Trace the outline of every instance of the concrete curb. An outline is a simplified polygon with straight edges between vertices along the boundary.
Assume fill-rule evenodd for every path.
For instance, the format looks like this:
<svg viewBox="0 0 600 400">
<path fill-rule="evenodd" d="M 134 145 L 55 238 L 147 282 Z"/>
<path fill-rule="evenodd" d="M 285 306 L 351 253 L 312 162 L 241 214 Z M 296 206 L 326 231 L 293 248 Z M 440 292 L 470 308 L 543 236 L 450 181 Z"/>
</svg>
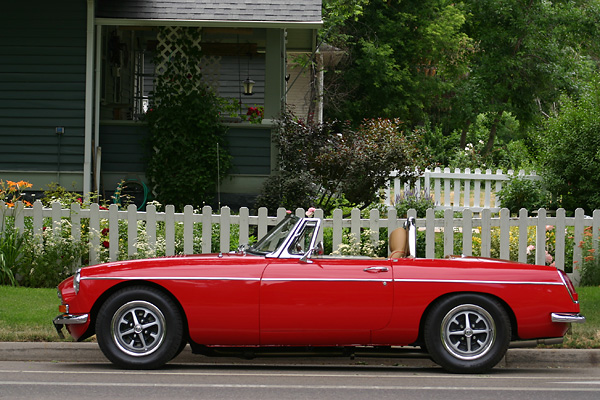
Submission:
<svg viewBox="0 0 600 400">
<path fill-rule="evenodd" d="M 438 366 L 424 355 L 411 355 L 404 357 L 393 358 L 389 357 L 383 358 L 359 357 L 352 359 L 345 357 L 304 357 L 258 358 L 251 360 L 225 357 L 221 358 L 193 355 L 189 347 L 170 363 L 177 364 L 192 364 L 279 365 L 326 365 L 349 366 L 355 365 L 384 366 L 400 366 L 425 368 Z M 104 363 L 108 362 L 96 343 L 88 342 L 81 343 L 69 342 L 0 342 L 0 361 L 70 362 L 91 363 Z M 600 366 L 600 349 L 509 349 L 503 360 L 498 364 L 497 368 L 596 368 Z"/>
</svg>

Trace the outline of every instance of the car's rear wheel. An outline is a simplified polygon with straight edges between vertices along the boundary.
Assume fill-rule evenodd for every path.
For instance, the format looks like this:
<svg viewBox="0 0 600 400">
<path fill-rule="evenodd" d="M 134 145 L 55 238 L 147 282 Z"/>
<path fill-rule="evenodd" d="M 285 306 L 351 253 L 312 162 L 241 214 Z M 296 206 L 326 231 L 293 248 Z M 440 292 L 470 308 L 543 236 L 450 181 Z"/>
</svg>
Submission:
<svg viewBox="0 0 600 400">
<path fill-rule="evenodd" d="M 434 305 L 426 320 L 424 336 L 426 347 L 434 361 L 449 371 L 463 373 L 482 373 L 494 367 L 504 356 L 510 343 L 511 333 L 510 319 L 501 304 L 492 298 L 475 294 L 462 294 L 445 298 Z"/>
<path fill-rule="evenodd" d="M 98 342 L 102 351 L 109 360 L 120 367 L 134 369 L 152 369 L 161 367 L 175 356 L 181 347 L 183 340 L 183 324 L 181 314 L 173 301 L 159 290 L 153 288 L 136 286 L 122 289 L 113 294 L 101 307 L 96 322 L 96 333 Z"/>
</svg>

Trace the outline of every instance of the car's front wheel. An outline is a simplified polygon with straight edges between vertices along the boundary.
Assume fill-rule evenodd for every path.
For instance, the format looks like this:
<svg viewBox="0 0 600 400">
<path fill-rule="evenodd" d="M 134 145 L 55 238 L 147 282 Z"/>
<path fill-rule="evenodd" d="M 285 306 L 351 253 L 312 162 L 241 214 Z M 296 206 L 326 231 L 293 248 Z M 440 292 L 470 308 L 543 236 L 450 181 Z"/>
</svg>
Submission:
<svg viewBox="0 0 600 400">
<path fill-rule="evenodd" d="M 511 333 L 511 326 L 509 317 L 500 303 L 492 298 L 475 294 L 462 294 L 444 298 L 434 305 L 426 320 L 424 336 L 427 349 L 434 361 L 449 371 L 463 373 L 482 373 L 494 367 L 504 356 L 510 343 Z"/>
<path fill-rule="evenodd" d="M 101 350 L 110 361 L 123 368 L 136 369 L 152 369 L 161 367 L 175 356 L 180 348 L 183 338 L 183 324 L 181 315 L 178 308 L 172 300 L 159 290 L 153 288 L 136 286 L 122 289 L 113 294 L 101 307 L 96 322 L 96 335 Z"/>
</svg>

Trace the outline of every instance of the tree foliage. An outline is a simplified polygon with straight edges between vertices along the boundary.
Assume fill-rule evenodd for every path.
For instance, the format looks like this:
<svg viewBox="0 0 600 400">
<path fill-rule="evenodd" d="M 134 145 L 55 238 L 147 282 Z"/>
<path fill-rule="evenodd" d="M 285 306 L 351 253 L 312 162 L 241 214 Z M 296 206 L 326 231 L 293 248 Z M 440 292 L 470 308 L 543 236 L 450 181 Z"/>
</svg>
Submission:
<svg viewBox="0 0 600 400">
<path fill-rule="evenodd" d="M 268 206 L 271 210 L 281 206 L 289 208 L 317 206 L 329 211 L 343 200 L 351 206 L 366 206 L 377 200 L 379 195 L 378 190 L 387 182 L 390 171 L 397 170 L 406 178 L 414 175 L 416 167 L 425 162 L 421 150 L 421 138 L 416 134 L 404 134 L 401 121 L 384 119 L 365 120 L 358 128 L 354 129 L 349 124 L 336 122 L 320 124 L 305 123 L 287 112 L 279 121 L 279 132 L 275 140 L 279 153 L 278 165 L 280 173 L 270 178 L 257 202 L 257 206 Z"/>
<path fill-rule="evenodd" d="M 222 101 L 202 80 L 202 76 L 198 69 L 200 54 L 199 49 L 192 44 L 197 41 L 194 35 L 200 34 L 195 29 L 183 30 L 178 45 L 185 50 L 172 55 L 162 74 L 156 78 L 155 91 L 153 95 L 153 106 L 146 116 L 149 128 L 147 165 L 146 172 L 151 184 L 153 192 L 161 203 L 174 205 L 180 210 L 186 205 L 200 206 L 213 200 L 216 192 L 217 182 L 224 178 L 231 165 L 231 158 L 227 151 L 226 128 L 221 122 L 219 112 Z"/>
<path fill-rule="evenodd" d="M 566 209 L 572 211 L 579 207 L 584 208 L 589 213 L 596 209 L 600 209 L 600 148 L 600 78 L 596 78 L 586 87 L 582 96 L 578 99 L 574 99 L 564 96 L 560 105 L 560 112 L 548 119 L 539 133 L 540 153 L 547 188 L 560 199 L 560 205 Z"/>
<path fill-rule="evenodd" d="M 348 8 L 348 0 L 327 0 L 324 17 L 326 21 L 331 17 L 333 22 L 326 27 L 328 41 L 346 51 L 347 57 L 337 68 L 326 72 L 326 111 L 332 116 L 357 122 L 364 117 L 399 118 L 411 127 L 431 122 L 447 136 L 458 130 L 461 134 L 461 147 L 466 146 L 469 127 L 481 113 L 489 117 L 490 123 L 482 151 L 488 156 L 492 151 L 505 114 L 514 115 L 523 133 L 551 113 L 561 93 L 577 93 L 579 81 L 588 79 L 597 62 L 600 9 L 598 0 L 464 0 L 460 2 L 445 0 L 360 1 L 357 8 Z"/>
</svg>

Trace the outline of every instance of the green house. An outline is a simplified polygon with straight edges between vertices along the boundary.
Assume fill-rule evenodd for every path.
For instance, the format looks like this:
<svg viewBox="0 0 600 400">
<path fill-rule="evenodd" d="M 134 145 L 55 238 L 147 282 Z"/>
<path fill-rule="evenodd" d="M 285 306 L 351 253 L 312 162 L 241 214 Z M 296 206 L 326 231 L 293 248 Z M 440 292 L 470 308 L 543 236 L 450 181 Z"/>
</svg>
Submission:
<svg viewBox="0 0 600 400">
<path fill-rule="evenodd" d="M 201 38 L 198 44 L 203 53 L 202 78 L 222 96 L 240 102 L 239 114 L 244 116 L 248 107 L 264 106 L 265 119 L 260 124 L 223 120 L 229 127 L 230 152 L 233 156 L 234 169 L 220 187 L 223 204 L 248 205 L 274 168 L 274 150 L 272 146 L 273 120 L 285 106 L 290 107 L 301 117 L 319 118 L 321 113 L 318 92 L 318 69 L 308 69 L 295 62 L 302 55 L 314 55 L 317 49 L 316 32 L 321 26 L 321 0 L 313 0 L 295 3 L 283 0 L 226 1 L 222 0 L 68 0 L 53 1 L 31 0 L 4 4 L 0 27 L 0 180 L 30 181 L 38 191 L 53 181 L 71 190 L 111 194 L 121 181 L 145 182 L 143 141 L 146 131 L 142 118 L 148 107 L 157 61 L 178 50 L 170 47 L 169 37 L 182 29 L 199 29 Z M 255 82 L 252 96 L 243 94 L 242 82 L 249 78 Z"/>
</svg>

